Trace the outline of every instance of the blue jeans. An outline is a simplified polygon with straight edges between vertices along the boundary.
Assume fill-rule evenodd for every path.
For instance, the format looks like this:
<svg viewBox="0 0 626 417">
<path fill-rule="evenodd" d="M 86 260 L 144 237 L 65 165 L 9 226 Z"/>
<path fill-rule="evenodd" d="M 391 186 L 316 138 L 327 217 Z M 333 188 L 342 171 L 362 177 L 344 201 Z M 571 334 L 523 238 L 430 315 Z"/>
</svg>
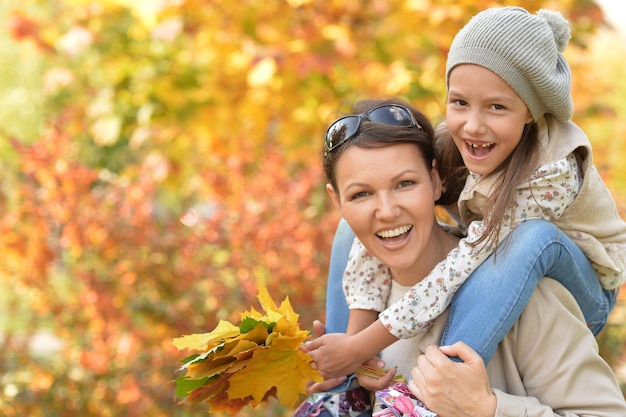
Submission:
<svg viewBox="0 0 626 417">
<path fill-rule="evenodd" d="M 342 283 L 343 273 L 346 268 L 349 254 L 355 235 L 346 221 L 342 218 L 339 223 L 335 234 L 332 247 L 326 297 L 326 321 L 325 325 L 327 333 L 345 333 L 347 328 L 349 310 L 346 302 Z"/>
<path fill-rule="evenodd" d="M 477 351 L 487 364 L 499 344 L 520 316 L 540 279 L 546 276 L 556 279 L 574 295 L 592 332 L 596 334 L 604 327 L 609 313 L 616 303 L 617 291 L 606 291 L 601 288 L 598 278 L 586 257 L 579 247 L 552 223 L 540 220 L 530 220 L 519 225 L 500 246 L 494 260 L 494 255 L 488 258 L 459 289 L 452 300 L 450 315 L 441 344 L 450 344 L 461 340 Z M 343 272 L 347 264 L 347 259 L 354 235 L 344 220 L 338 226 L 332 252 L 328 286 L 327 309 L 327 331 L 345 331 L 348 313 L 341 284 Z"/>
<path fill-rule="evenodd" d="M 540 279 L 546 276 L 559 281 L 576 299 L 591 331 L 597 336 L 606 323 L 608 315 L 615 304 L 617 291 L 603 291 L 595 271 L 582 251 L 573 241 L 552 223 L 541 220 L 530 220 L 521 224 L 501 243 L 495 256 L 491 255 L 470 277 L 459 289 L 452 300 L 448 322 L 442 340 L 442 345 L 463 341 L 476 350 L 487 364 L 495 352 L 498 344 L 507 334 L 522 313 Z"/>
</svg>

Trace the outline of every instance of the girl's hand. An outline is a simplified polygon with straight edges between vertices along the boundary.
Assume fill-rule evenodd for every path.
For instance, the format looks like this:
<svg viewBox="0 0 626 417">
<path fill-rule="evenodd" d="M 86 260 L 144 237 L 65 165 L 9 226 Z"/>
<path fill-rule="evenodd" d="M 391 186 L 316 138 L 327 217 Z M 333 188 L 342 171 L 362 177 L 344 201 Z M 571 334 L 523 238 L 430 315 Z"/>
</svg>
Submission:
<svg viewBox="0 0 626 417">
<path fill-rule="evenodd" d="M 385 372 L 383 376 L 379 377 L 369 376 L 357 371 L 356 375 L 360 385 L 366 389 L 373 392 L 383 389 L 391 385 L 397 370 L 395 367 Z M 378 357 L 374 357 L 366 362 L 364 365 L 375 368 L 382 369 L 385 367 L 385 362 Z"/>
<path fill-rule="evenodd" d="M 326 334 L 316 339 L 305 343 L 305 346 L 324 378 L 328 378 L 342 376 L 354 373 L 360 365 L 374 356 L 384 348 L 399 340 L 389 332 L 380 321 L 376 321 L 366 328 L 354 335 L 350 335 L 339 333 Z"/>
<path fill-rule="evenodd" d="M 439 347 L 433 346 L 427 347 L 424 354 L 417 359 L 417 366 L 412 369 L 412 380 L 409 384 L 410 391 L 429 408 L 441 417 L 474 416 L 494 417 L 497 404 L 496 396 L 491 390 L 485 365 L 481 357 L 467 345 L 459 341 L 452 345 Z M 458 356 L 463 362 L 455 362 L 449 359 L 448 356 Z"/>
<path fill-rule="evenodd" d="M 326 379 L 322 382 L 318 382 L 310 381 L 307 382 L 307 394 L 310 395 L 314 393 L 320 392 L 327 391 L 337 386 L 342 383 L 346 380 L 346 376 L 339 376 L 341 377 Z M 325 332 L 325 324 L 317 320 L 313 324 L 313 328 L 317 337 L 322 336 Z"/>
<path fill-rule="evenodd" d="M 326 379 L 348 375 L 354 373 L 362 363 L 362 360 L 358 358 L 354 344 L 354 336 L 350 336 L 342 333 L 327 334 L 305 343 L 305 347 L 315 363 L 322 376 Z"/>
</svg>

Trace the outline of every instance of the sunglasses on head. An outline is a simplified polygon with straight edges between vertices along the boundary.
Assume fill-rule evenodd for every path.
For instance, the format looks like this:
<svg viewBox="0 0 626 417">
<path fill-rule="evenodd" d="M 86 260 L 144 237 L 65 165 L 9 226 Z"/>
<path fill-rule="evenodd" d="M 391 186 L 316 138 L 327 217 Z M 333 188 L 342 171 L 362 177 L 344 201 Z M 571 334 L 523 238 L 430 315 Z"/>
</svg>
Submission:
<svg viewBox="0 0 626 417">
<path fill-rule="evenodd" d="M 403 106 L 392 104 L 390 105 L 381 105 L 361 114 L 355 115 L 348 115 L 340 118 L 330 125 L 326 133 L 324 145 L 326 152 L 330 152 L 348 140 L 356 135 L 363 119 L 373 122 L 387 125 L 403 127 L 415 127 L 420 130 L 423 128 L 417 123 L 409 110 Z"/>
</svg>

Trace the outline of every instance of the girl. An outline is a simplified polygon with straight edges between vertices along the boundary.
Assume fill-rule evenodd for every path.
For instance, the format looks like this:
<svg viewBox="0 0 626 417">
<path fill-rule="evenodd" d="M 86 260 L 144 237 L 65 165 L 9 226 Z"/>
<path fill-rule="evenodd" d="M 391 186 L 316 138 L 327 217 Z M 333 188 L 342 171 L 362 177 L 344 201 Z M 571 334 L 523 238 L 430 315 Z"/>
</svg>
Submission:
<svg viewBox="0 0 626 417">
<path fill-rule="evenodd" d="M 466 362 L 453 364 L 433 345 L 438 343 L 446 323 L 446 315 L 439 316 L 425 334 L 399 341 L 382 351 L 381 358 L 408 378 L 417 356 L 431 361 L 412 373 L 414 377 L 410 386 L 427 405 L 441 417 L 475 415 L 518 415 L 539 416 L 552 415 L 555 410 L 571 416 L 586 415 L 617 417 L 626 414 L 626 406 L 613 373 L 594 348 L 595 342 L 570 294 L 556 281 L 546 279 L 541 282 L 514 327 L 498 347 L 491 364 L 486 367 L 475 352 L 461 343 L 441 350 L 459 356 Z M 362 242 L 390 271 L 390 296 L 386 304 L 392 303 L 429 274 L 430 270 L 459 243 L 459 239 L 435 220 L 434 208 L 445 196 L 438 171 L 433 144 L 433 130 L 426 118 L 407 104 L 397 100 L 385 101 L 371 100 L 357 103 L 352 113 L 332 124 L 325 148 L 324 165 L 329 182 L 327 189 L 334 204 Z M 363 396 L 355 396 L 353 390 L 345 392 L 332 391 L 313 395 L 295 412 L 294 417 L 313 416 L 367 416 Z M 424 409 L 423 404 L 408 396 L 406 386 L 394 385 L 377 396 L 396 410 L 386 410 L 386 415 L 411 415 L 434 416 L 433 412 Z M 442 356 L 449 365 L 445 370 L 445 392 L 453 392 L 453 402 L 438 393 L 434 384 L 423 390 L 422 379 L 431 377 L 429 369 L 437 370 Z M 393 245 L 393 249 L 376 237 L 377 232 L 410 227 L 405 238 Z M 377 390 L 390 384 L 392 371 L 379 379 L 358 375 L 361 385 L 371 390 Z"/>
<path fill-rule="evenodd" d="M 518 7 L 488 9 L 478 14 L 456 35 L 449 52 L 446 73 L 448 96 L 446 122 L 438 130 L 441 152 L 442 176 L 446 193 L 454 195 L 457 180 L 465 180 L 464 188 L 458 194 L 458 213 L 463 224 L 467 224 L 467 235 L 430 274 L 395 304 L 385 309 L 374 323 L 372 311 L 383 311 L 388 291 L 387 269 L 356 241 L 344 279 L 348 302 L 352 304 L 348 335 L 328 334 L 306 344 L 318 367 L 325 376 L 344 375 L 355 371 L 359 365 L 399 338 L 407 338 L 425 331 L 450 303 L 453 295 L 472 273 L 472 278 L 459 290 L 452 307 L 444 344 L 462 340 L 479 353 L 486 364 L 501 340 L 518 318 L 539 280 L 544 276 L 551 276 L 562 282 L 576 297 L 592 330 L 598 333 L 615 302 L 618 288 L 626 279 L 626 224 L 618 216 L 616 206 L 593 164 L 590 143 L 582 131 L 569 120 L 572 114 L 570 70 L 562 54 L 569 40 L 569 26 L 559 13 L 543 10 L 535 16 Z M 399 227 L 378 232 L 376 237 L 391 247 L 405 238 L 410 229 Z M 536 229 L 518 226 L 529 219 L 544 219 L 556 226 Z M 589 260 L 581 259 L 570 239 L 580 247 Z M 541 240 L 526 241 L 525 235 Z"/>
</svg>

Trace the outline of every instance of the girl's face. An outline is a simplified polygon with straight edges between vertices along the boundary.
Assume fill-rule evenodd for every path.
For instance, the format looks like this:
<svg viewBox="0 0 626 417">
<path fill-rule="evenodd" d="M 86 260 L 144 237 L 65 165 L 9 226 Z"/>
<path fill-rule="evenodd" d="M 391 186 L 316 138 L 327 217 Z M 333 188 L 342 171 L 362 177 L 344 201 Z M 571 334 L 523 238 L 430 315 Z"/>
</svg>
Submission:
<svg viewBox="0 0 626 417">
<path fill-rule="evenodd" d="M 493 72 L 481 66 L 469 64 L 456 66 L 450 73 L 446 118 L 450 132 L 467 168 L 471 172 L 483 175 L 491 174 L 508 158 L 520 141 L 525 124 L 532 122 L 532 116 L 524 102 L 504 80 Z"/>
<path fill-rule="evenodd" d="M 351 146 L 340 156 L 335 167 L 338 191 L 328 184 L 327 189 L 332 200 L 359 239 L 372 254 L 389 267 L 396 278 L 403 273 L 415 279 L 420 267 L 427 267 L 429 272 L 433 268 L 432 260 L 440 260 L 442 255 L 433 253 L 437 245 L 432 240 L 433 229 L 438 228 L 434 214 L 434 202 L 441 196 L 441 183 L 436 169 L 426 165 L 418 148 L 411 144 L 398 144 L 380 148 L 368 149 Z"/>
</svg>

